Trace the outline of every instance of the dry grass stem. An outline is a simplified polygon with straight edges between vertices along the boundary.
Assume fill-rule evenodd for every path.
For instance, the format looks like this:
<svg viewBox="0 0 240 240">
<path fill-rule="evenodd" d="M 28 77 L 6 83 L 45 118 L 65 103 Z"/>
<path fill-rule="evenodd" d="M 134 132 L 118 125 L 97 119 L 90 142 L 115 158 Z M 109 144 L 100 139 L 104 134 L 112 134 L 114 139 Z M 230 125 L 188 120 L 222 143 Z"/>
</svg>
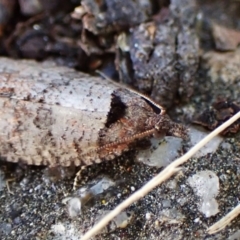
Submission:
<svg viewBox="0 0 240 240">
<path fill-rule="evenodd" d="M 218 232 L 223 229 L 235 218 L 239 215 L 240 211 L 240 204 L 236 207 L 230 212 L 222 218 L 217 222 L 207 229 L 208 234 L 213 234 Z"/>
<path fill-rule="evenodd" d="M 87 232 L 81 239 L 85 240 L 89 239 L 99 232 L 102 229 L 115 217 L 134 202 L 142 198 L 153 189 L 160 184 L 169 178 L 173 175 L 180 169 L 179 166 L 187 161 L 191 157 L 200 149 L 212 139 L 229 126 L 233 123 L 240 118 L 240 111 L 231 118 L 209 134 L 194 146 L 185 154 L 181 157 L 177 159 L 169 165 L 161 172 L 147 183 L 140 189 L 134 193 L 128 198 L 120 204 Z"/>
</svg>

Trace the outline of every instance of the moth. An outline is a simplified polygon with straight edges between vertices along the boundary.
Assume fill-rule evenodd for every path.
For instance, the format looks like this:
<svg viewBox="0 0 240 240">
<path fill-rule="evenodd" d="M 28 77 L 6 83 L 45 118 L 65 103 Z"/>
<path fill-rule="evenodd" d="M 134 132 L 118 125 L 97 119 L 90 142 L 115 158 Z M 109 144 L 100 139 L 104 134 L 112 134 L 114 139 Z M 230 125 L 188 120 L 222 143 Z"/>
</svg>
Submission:
<svg viewBox="0 0 240 240">
<path fill-rule="evenodd" d="M 13 60 L 0 57 L 0 155 L 2 159 L 11 162 L 21 162 L 31 165 L 68 166 L 72 165 L 79 166 L 84 166 L 112 159 L 133 148 L 139 140 L 153 136 L 165 134 L 180 137 L 186 137 L 186 129 L 182 125 L 172 122 L 162 107 L 153 102 L 149 98 L 134 91 L 107 81 L 103 81 L 100 77 L 95 77 L 64 67 L 57 66 L 50 62 L 39 63 L 27 60 Z"/>
</svg>

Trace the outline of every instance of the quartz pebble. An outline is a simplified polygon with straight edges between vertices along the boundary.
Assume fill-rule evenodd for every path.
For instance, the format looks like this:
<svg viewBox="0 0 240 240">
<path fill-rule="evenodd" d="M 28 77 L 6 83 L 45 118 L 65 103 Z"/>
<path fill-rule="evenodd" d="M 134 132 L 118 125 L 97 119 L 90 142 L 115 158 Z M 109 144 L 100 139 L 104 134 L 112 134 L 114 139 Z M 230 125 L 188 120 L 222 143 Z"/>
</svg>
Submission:
<svg viewBox="0 0 240 240">
<path fill-rule="evenodd" d="M 228 240 L 235 240 L 240 239 L 240 230 L 237 231 L 228 238 Z"/>
<path fill-rule="evenodd" d="M 103 229 L 102 229 L 101 233 L 105 233 L 112 232 L 119 228 L 126 228 L 131 222 L 134 216 L 134 213 L 130 211 L 124 211 L 120 213 L 114 218 L 109 222 L 108 226 Z M 103 211 L 101 215 L 97 217 L 95 223 L 99 222 L 102 219 L 111 211 Z"/>
<path fill-rule="evenodd" d="M 95 183 L 91 183 L 91 182 L 80 188 L 76 191 L 76 196 L 72 196 L 64 198 L 62 201 L 65 204 L 67 204 L 67 209 L 68 213 L 71 218 L 77 217 L 81 212 L 82 206 L 83 206 L 92 199 L 94 199 L 101 194 L 102 194 L 106 191 L 111 187 L 115 185 L 115 183 L 111 179 L 106 177 L 103 177 L 100 179 Z"/>
<path fill-rule="evenodd" d="M 164 167 L 171 163 L 173 160 L 179 156 L 179 153 L 182 147 L 182 142 L 183 140 L 179 138 L 168 136 L 163 139 L 164 140 L 155 139 L 151 139 L 151 148 L 144 150 L 140 151 L 137 156 L 137 160 L 147 165 L 156 167 L 161 168 L 159 167 Z"/>
<path fill-rule="evenodd" d="M 215 173 L 209 170 L 204 170 L 206 171 L 200 171 L 188 178 L 188 180 L 187 180 L 189 184 L 193 189 L 194 193 L 199 197 L 200 197 L 199 210 L 207 217 L 213 216 L 217 214 L 219 212 L 218 205 L 218 204 L 215 198 L 217 196 L 219 189 L 219 179 Z"/>
<path fill-rule="evenodd" d="M 217 149 L 220 144 L 223 140 L 224 139 L 220 136 L 216 136 L 209 142 L 198 151 L 194 156 L 198 158 L 206 155 L 210 153 L 214 153 Z M 204 130 L 203 128 L 199 128 L 191 127 L 189 133 L 190 139 L 190 143 L 192 147 L 209 134 L 209 132 Z"/>
<path fill-rule="evenodd" d="M 174 208 L 170 209 L 165 209 L 160 212 L 160 222 L 167 222 L 169 224 L 176 224 L 180 223 L 184 221 L 185 217 L 180 211 Z"/>
<path fill-rule="evenodd" d="M 67 239 L 75 240 L 79 239 L 79 234 L 82 234 L 78 232 L 80 231 L 79 230 L 77 231 L 73 224 L 66 222 L 62 222 L 64 223 L 58 223 L 51 226 L 51 232 L 52 232 L 54 236 L 50 239 L 55 240 L 62 240 L 64 239 L 69 240 Z"/>
</svg>

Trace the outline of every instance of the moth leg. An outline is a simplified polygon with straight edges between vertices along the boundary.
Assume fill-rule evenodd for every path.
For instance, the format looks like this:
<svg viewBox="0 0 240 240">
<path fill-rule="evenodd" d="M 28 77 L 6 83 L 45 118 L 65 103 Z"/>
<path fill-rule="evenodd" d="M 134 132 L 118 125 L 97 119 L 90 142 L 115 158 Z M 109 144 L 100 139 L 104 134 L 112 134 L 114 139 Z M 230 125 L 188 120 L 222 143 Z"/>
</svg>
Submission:
<svg viewBox="0 0 240 240">
<path fill-rule="evenodd" d="M 14 178 L 10 178 L 6 180 L 6 185 L 7 189 L 10 194 L 15 194 L 11 191 L 10 187 L 10 184 L 8 184 L 16 179 Z"/>
<path fill-rule="evenodd" d="M 77 187 L 78 183 L 78 180 L 81 176 L 83 170 L 86 169 L 86 166 L 82 166 L 80 170 L 76 173 L 73 184 L 73 191 L 75 191 Z"/>
</svg>

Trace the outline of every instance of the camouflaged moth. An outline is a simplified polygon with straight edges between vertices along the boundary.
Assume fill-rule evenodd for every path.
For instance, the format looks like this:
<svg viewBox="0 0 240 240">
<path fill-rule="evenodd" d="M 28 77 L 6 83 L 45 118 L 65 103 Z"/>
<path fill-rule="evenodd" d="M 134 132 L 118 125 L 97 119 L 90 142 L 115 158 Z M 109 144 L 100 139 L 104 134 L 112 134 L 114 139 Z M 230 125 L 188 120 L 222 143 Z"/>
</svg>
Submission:
<svg viewBox="0 0 240 240">
<path fill-rule="evenodd" d="M 148 98 L 134 91 L 101 79 L 87 75 L 65 67 L 59 67 L 49 62 L 41 63 L 23 60 L 13 60 L 5 58 L 0 58 L 0 124 L 1 128 L 0 141 L 0 153 L 2 158 L 10 162 L 23 162 L 31 165 L 68 166 L 72 165 L 79 166 L 89 165 L 112 159 L 131 149 L 139 140 L 160 134 L 182 137 L 186 136 L 186 130 L 182 125 L 172 122 L 162 107 L 156 104 Z"/>
</svg>

